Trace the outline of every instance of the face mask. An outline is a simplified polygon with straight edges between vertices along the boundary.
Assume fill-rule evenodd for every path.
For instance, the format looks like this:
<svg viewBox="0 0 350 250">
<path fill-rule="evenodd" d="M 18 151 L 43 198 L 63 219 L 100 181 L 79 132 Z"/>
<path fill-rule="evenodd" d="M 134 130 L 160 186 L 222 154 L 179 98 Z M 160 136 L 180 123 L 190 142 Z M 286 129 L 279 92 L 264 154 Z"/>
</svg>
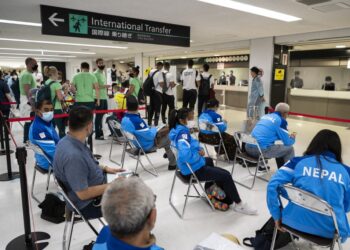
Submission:
<svg viewBox="0 0 350 250">
<path fill-rule="evenodd" d="M 100 70 L 104 70 L 105 69 L 105 65 L 100 65 L 102 66 L 98 66 L 98 67 Z"/>
<path fill-rule="evenodd" d="M 38 69 L 38 65 L 36 63 L 33 67 L 32 65 L 32 70 L 35 71 Z"/>
<path fill-rule="evenodd" d="M 15 80 L 17 80 L 18 77 L 16 76 L 18 75 L 14 75 L 13 78 Z"/>
<path fill-rule="evenodd" d="M 188 120 L 187 123 L 187 127 L 190 129 L 194 128 L 196 126 L 196 122 L 193 120 Z"/>
<path fill-rule="evenodd" d="M 47 122 L 53 121 L 52 120 L 54 115 L 53 111 L 49 111 L 51 112 L 43 112 L 42 115 L 42 119 Z"/>
<path fill-rule="evenodd" d="M 135 76 L 133 75 L 135 74 L 131 73 L 129 74 L 130 78 L 133 78 Z"/>
</svg>

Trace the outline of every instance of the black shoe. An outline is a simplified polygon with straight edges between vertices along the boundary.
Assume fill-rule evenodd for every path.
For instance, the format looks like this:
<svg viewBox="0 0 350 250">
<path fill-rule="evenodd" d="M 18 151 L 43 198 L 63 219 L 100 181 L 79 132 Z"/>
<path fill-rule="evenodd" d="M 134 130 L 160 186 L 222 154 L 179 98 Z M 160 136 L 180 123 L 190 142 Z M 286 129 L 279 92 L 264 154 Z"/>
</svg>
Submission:
<svg viewBox="0 0 350 250">
<path fill-rule="evenodd" d="M 176 170 L 177 166 L 175 165 L 173 166 L 169 165 L 168 168 L 169 172 L 170 171 Z"/>
<path fill-rule="evenodd" d="M 258 173 L 264 173 L 268 171 L 269 169 L 270 171 L 270 167 L 268 165 L 267 168 L 264 166 L 259 166 L 258 169 Z"/>
<path fill-rule="evenodd" d="M 163 156 L 163 158 L 166 158 L 164 159 L 168 158 L 167 153 L 164 153 Z"/>
</svg>

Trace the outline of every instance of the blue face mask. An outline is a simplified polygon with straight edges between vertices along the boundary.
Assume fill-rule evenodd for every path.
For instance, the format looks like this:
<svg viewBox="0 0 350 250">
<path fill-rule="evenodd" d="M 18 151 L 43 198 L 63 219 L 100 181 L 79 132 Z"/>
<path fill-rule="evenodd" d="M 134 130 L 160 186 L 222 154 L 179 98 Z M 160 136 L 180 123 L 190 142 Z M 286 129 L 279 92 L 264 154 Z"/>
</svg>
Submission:
<svg viewBox="0 0 350 250">
<path fill-rule="evenodd" d="M 49 111 L 51 112 L 44 112 L 42 113 L 42 117 L 41 117 L 44 121 L 49 122 L 51 122 L 53 118 L 54 114 L 53 111 Z"/>
</svg>

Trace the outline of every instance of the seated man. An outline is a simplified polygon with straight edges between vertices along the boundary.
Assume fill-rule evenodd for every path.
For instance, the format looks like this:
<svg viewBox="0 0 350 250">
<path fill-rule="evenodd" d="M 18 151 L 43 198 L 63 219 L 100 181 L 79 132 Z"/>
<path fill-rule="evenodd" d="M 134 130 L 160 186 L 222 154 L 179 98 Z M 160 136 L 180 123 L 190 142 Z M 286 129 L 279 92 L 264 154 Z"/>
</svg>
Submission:
<svg viewBox="0 0 350 250">
<path fill-rule="evenodd" d="M 279 169 L 283 164 L 289 160 L 294 157 L 294 149 L 292 145 L 295 143 L 296 133 L 289 134 L 287 128 L 288 124 L 286 120 L 289 112 L 289 105 L 285 103 L 279 103 L 276 107 L 274 113 L 268 114 L 262 117 L 253 130 L 251 134 L 257 141 L 265 158 L 275 158 Z M 246 144 L 245 148 L 246 148 L 247 153 L 253 157 L 259 157 L 259 151 L 257 147 L 250 144 Z M 283 141 L 283 145 L 276 145 L 275 142 L 279 140 Z M 261 167 L 260 168 L 262 170 L 266 170 Z"/>
<path fill-rule="evenodd" d="M 104 217 L 109 226 L 104 227 L 101 231 L 92 250 L 136 250 L 140 249 L 145 250 L 163 250 L 155 244 L 155 238 L 151 233 L 152 229 L 154 228 L 157 214 L 155 204 L 155 196 L 152 191 L 140 178 L 133 177 L 122 178 L 112 183 L 105 192 L 102 199 L 102 209 Z"/>
<path fill-rule="evenodd" d="M 207 144 L 218 145 L 220 142 L 220 135 L 216 132 L 211 131 L 211 128 L 214 124 L 218 128 L 221 134 L 224 144 L 225 148 L 222 147 L 220 150 L 220 154 L 225 154 L 225 149 L 226 149 L 229 159 L 230 160 L 234 160 L 236 151 L 236 144 L 233 136 L 225 132 L 227 129 L 227 121 L 223 120 L 221 115 L 217 113 L 219 106 L 219 101 L 215 99 L 211 99 L 207 102 L 206 107 L 207 109 L 200 114 L 199 118 L 199 122 L 206 122 L 209 126 L 205 129 L 200 129 L 199 136 L 199 141 Z M 218 151 L 218 147 L 215 147 L 215 150 Z"/>
<path fill-rule="evenodd" d="M 121 124 L 123 130 L 132 134 L 136 137 L 140 144 L 140 145 L 145 152 L 149 151 L 156 147 L 157 148 L 164 148 L 169 162 L 168 170 L 176 170 L 176 160 L 174 155 L 170 147 L 170 141 L 168 137 L 169 131 L 168 127 L 164 127 L 158 131 L 156 127 L 149 128 L 145 121 L 141 118 L 138 112 L 138 103 L 137 99 L 133 96 L 129 96 L 127 99 L 127 113 L 125 113 L 124 117 Z"/>
<path fill-rule="evenodd" d="M 36 109 L 35 114 L 35 118 L 30 127 L 29 136 L 30 142 L 40 147 L 51 162 L 52 163 L 54 157 L 56 146 L 59 140 L 59 137 L 52 123 L 53 115 L 53 106 L 50 100 L 41 100 L 35 104 Z M 36 165 L 44 170 L 48 170 L 50 165 L 47 159 L 43 156 L 35 153 Z"/>
<path fill-rule="evenodd" d="M 87 218 L 98 218 L 103 216 L 99 205 L 99 199 L 107 187 L 105 183 L 105 173 L 109 173 L 113 174 L 122 170 L 115 169 L 100 165 L 94 158 L 90 149 L 85 145 L 86 138 L 93 132 L 93 114 L 91 110 L 84 106 L 78 106 L 72 108 L 69 114 L 69 133 L 62 139 L 61 139 L 57 146 L 53 164 L 53 170 L 56 178 L 63 184 L 67 191 L 69 197 L 74 204 L 82 213 Z"/>
</svg>

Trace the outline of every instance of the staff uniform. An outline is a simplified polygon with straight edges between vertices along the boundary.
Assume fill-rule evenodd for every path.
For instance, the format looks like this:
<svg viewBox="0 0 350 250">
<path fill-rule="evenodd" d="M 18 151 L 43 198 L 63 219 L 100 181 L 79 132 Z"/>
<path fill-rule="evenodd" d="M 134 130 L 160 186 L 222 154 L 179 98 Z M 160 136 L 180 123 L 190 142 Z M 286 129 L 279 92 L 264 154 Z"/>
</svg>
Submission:
<svg viewBox="0 0 350 250">
<path fill-rule="evenodd" d="M 181 79 L 182 82 L 183 80 L 183 107 L 187 109 L 188 105 L 191 110 L 195 110 L 194 109 L 197 97 L 197 86 L 196 81 L 200 81 L 200 77 L 198 73 L 199 72 L 192 68 L 188 68 L 182 72 Z"/>
<path fill-rule="evenodd" d="M 100 106 L 96 107 L 96 110 L 107 110 L 108 108 L 108 97 L 107 93 L 108 89 L 104 87 L 106 84 L 106 76 L 103 70 L 98 69 L 93 73 L 96 78 L 100 88 L 99 87 L 100 95 Z M 100 113 L 102 114 L 96 114 L 95 121 L 95 137 L 98 138 L 103 137 L 103 129 L 102 122 L 104 114 L 105 113 Z M 96 94 L 94 90 L 94 96 L 96 102 Z"/>
<path fill-rule="evenodd" d="M 335 229 L 333 225 L 333 218 L 306 209 L 291 202 L 281 212 L 278 198 L 278 194 L 281 185 L 291 183 L 293 186 L 311 193 L 329 203 L 334 210 L 337 220 L 341 241 L 344 243 L 349 236 L 349 225 L 346 213 L 350 211 L 350 168 L 337 161 L 335 156 L 331 151 L 327 151 L 318 156 L 314 155 L 307 155 L 303 157 L 295 157 L 276 172 L 268 184 L 267 193 L 267 202 L 269 210 L 274 220 L 278 220 L 282 219 L 282 223 L 295 229 L 303 232 L 327 238 L 333 238 Z"/>
<path fill-rule="evenodd" d="M 162 100 L 163 100 L 161 112 L 162 120 L 165 125 L 166 123 L 166 118 L 165 114 L 167 109 L 168 106 L 169 108 L 168 113 L 168 117 L 170 116 L 170 112 L 175 109 L 175 102 L 174 91 L 172 87 L 170 87 L 170 83 L 174 83 L 175 81 L 173 74 L 165 70 L 163 72 L 165 76 L 166 84 L 165 82 L 166 86 L 163 89 Z"/>
<path fill-rule="evenodd" d="M 154 86 L 155 88 L 152 93 L 150 97 L 150 103 L 148 119 L 148 125 L 151 126 L 153 117 L 154 115 L 154 125 L 158 127 L 158 123 L 160 115 L 162 103 L 162 96 L 163 90 L 159 83 L 165 82 L 163 72 L 156 69 L 152 69 L 150 73 L 150 74 L 153 78 Z"/>
</svg>

